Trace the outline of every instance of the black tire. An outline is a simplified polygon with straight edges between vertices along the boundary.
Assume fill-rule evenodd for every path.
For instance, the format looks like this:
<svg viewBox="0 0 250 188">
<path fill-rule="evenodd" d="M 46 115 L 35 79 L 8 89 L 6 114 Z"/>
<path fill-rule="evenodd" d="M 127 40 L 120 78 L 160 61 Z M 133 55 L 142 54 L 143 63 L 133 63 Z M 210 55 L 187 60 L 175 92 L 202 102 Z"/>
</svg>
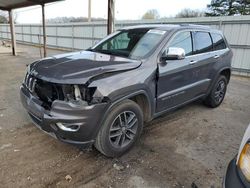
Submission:
<svg viewBox="0 0 250 188">
<path fill-rule="evenodd" d="M 96 139 L 95 144 L 96 149 L 100 151 L 103 154 L 108 157 L 118 157 L 129 151 L 138 139 L 139 138 L 143 128 L 143 114 L 141 109 L 138 104 L 130 100 L 125 100 L 113 106 L 111 110 L 109 111 L 107 116 L 100 130 Z"/>
<path fill-rule="evenodd" d="M 226 93 L 228 81 L 226 77 L 222 75 L 220 75 L 213 86 L 210 93 L 204 101 L 204 104 L 212 108 L 216 108 L 217 107 L 222 103 Z"/>
</svg>

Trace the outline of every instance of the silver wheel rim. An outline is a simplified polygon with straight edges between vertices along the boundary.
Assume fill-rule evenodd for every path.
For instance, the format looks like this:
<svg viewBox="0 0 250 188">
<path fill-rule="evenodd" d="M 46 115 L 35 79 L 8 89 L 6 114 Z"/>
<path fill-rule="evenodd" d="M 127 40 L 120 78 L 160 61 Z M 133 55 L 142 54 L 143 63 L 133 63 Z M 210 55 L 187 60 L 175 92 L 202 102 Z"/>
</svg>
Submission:
<svg viewBox="0 0 250 188">
<path fill-rule="evenodd" d="M 110 127 L 109 135 L 109 139 L 112 145 L 117 148 L 123 148 L 130 144 L 134 139 L 136 135 L 138 126 L 138 119 L 134 112 L 130 111 L 125 111 L 121 113 L 115 118 L 115 119 Z"/>
<path fill-rule="evenodd" d="M 214 94 L 215 101 L 218 103 L 219 103 L 223 100 L 225 93 L 226 84 L 222 79 L 218 84 L 216 88 L 216 90 Z"/>
</svg>

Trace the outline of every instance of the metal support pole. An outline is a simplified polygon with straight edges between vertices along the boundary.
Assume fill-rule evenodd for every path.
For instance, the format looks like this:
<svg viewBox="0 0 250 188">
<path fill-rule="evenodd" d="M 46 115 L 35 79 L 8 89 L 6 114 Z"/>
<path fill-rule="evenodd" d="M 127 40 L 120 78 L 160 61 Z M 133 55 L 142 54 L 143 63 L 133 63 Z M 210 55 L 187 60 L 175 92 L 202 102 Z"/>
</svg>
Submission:
<svg viewBox="0 0 250 188">
<path fill-rule="evenodd" d="M 15 31 L 15 27 L 13 17 L 13 12 L 11 9 L 9 12 L 9 19 L 11 34 L 12 48 L 12 53 L 15 57 L 17 55 L 16 50 L 16 44 Z"/>
<path fill-rule="evenodd" d="M 88 22 L 91 22 L 91 0 L 88 0 Z"/>
<path fill-rule="evenodd" d="M 223 29 L 222 28 L 222 21 L 223 23 L 222 19 L 220 19 L 219 24 L 219 30 Z"/>
<path fill-rule="evenodd" d="M 48 56 L 47 55 L 46 42 L 47 39 L 46 34 L 45 16 L 45 10 L 44 9 L 45 5 L 44 4 L 40 5 L 42 6 L 42 20 L 43 34 L 43 43 L 44 53 L 44 57 Z"/>
<path fill-rule="evenodd" d="M 114 0 L 108 0 L 108 21 L 107 26 L 108 24 L 107 29 L 107 34 L 111 34 L 114 30 Z"/>
<path fill-rule="evenodd" d="M 74 51 L 74 25 L 72 23 L 72 51 Z"/>
</svg>

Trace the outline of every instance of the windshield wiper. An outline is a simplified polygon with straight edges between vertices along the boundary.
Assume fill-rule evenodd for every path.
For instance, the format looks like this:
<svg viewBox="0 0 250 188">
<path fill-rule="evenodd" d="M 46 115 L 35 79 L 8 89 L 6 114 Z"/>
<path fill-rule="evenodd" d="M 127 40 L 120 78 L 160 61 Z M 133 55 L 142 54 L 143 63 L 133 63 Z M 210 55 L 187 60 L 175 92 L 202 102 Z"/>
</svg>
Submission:
<svg viewBox="0 0 250 188">
<path fill-rule="evenodd" d="M 84 51 L 89 51 L 94 52 L 94 49 L 90 48 L 88 48 Z"/>
<path fill-rule="evenodd" d="M 119 56 L 123 57 L 127 57 L 127 55 L 114 51 L 106 50 L 92 49 L 87 49 L 87 51 L 96 52 L 105 54 L 110 55 Z"/>
</svg>

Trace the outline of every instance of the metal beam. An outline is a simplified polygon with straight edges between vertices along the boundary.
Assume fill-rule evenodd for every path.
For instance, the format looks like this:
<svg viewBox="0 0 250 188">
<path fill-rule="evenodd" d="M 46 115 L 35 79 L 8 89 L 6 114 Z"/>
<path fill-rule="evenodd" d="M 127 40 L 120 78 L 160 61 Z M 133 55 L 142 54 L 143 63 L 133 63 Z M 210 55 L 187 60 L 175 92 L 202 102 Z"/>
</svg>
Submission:
<svg viewBox="0 0 250 188">
<path fill-rule="evenodd" d="M 0 0 L 1 7 L 0 8 L 2 10 L 9 10 L 13 9 L 26 7 L 30 6 L 39 5 L 50 3 L 58 1 L 62 1 L 60 0 L 12 0 L 11 3 L 9 3 L 5 6 L 1 4 L 1 1 L 7 1 L 5 0 Z"/>
<path fill-rule="evenodd" d="M 13 10 L 10 10 L 9 13 L 9 19 L 11 34 L 12 49 L 12 53 L 15 57 L 17 55 L 16 50 L 16 44 L 15 31 L 15 27 L 13 17 Z"/>
<path fill-rule="evenodd" d="M 114 11 L 115 13 L 114 8 L 114 1 L 116 0 L 108 0 L 108 17 L 107 30 L 107 34 L 111 34 L 114 30 Z"/>
<path fill-rule="evenodd" d="M 91 0 L 88 0 L 88 22 L 91 22 Z"/>
<path fill-rule="evenodd" d="M 46 30 L 45 15 L 45 8 L 44 10 L 45 5 L 44 4 L 40 5 L 42 6 L 42 21 L 43 35 L 43 45 L 44 53 L 44 57 L 47 57 L 47 52 L 46 43 L 47 39 L 46 34 Z"/>
<path fill-rule="evenodd" d="M 0 10 L 8 11 L 10 10 L 4 7 L 1 7 L 0 5 Z"/>
<path fill-rule="evenodd" d="M 232 48 L 239 49 L 250 49 L 250 45 L 244 45 L 234 44 L 230 44 L 231 49 Z"/>
<path fill-rule="evenodd" d="M 232 67 L 232 70 L 235 71 L 239 72 L 248 73 L 250 74 L 250 70 L 248 69 L 240 68 L 236 68 Z"/>
</svg>

